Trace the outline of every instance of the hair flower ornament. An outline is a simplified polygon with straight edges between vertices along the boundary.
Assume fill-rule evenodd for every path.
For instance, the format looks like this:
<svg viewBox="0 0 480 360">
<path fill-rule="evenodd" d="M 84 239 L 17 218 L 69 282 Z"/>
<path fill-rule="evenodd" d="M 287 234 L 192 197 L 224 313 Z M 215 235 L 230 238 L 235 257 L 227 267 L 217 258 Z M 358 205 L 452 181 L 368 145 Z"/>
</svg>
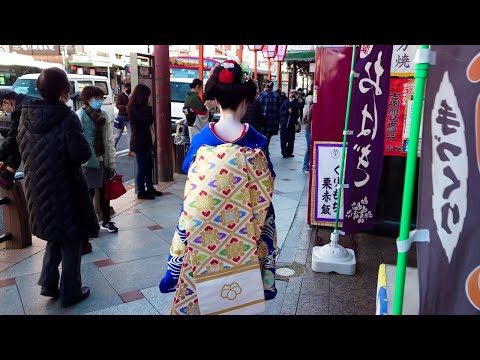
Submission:
<svg viewBox="0 0 480 360">
<path fill-rule="evenodd" d="M 247 66 L 246 66 L 242 63 L 239 64 L 242 70 L 242 75 L 241 82 L 244 83 L 250 80 L 253 80 L 252 73 Z"/>
<path fill-rule="evenodd" d="M 236 63 L 231 60 L 227 60 L 223 62 L 220 66 L 221 66 L 225 69 L 227 69 L 234 68 L 234 64 Z"/>
</svg>

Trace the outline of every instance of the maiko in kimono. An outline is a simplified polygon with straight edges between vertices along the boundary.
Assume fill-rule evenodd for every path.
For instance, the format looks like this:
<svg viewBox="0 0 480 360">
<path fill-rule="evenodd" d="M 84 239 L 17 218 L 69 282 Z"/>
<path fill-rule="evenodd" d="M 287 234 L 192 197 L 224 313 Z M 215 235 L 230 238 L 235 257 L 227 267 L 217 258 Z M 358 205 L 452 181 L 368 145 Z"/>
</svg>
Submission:
<svg viewBox="0 0 480 360">
<path fill-rule="evenodd" d="M 207 100 L 216 100 L 221 112 L 219 123 L 211 123 L 193 138 L 191 146 L 183 164 L 183 169 L 188 175 L 185 187 L 184 200 L 180 217 L 172 242 L 166 273 L 159 285 L 161 293 L 176 291 L 170 313 L 179 315 L 194 314 L 255 314 L 264 311 L 265 301 L 276 297 L 275 276 L 275 264 L 278 253 L 276 242 L 275 218 L 272 200 L 275 174 L 268 155 L 267 139 L 252 127 L 240 121 L 246 110 L 248 102 L 255 98 L 256 88 L 250 76 L 235 61 L 227 60 L 213 70 L 205 89 Z"/>
</svg>

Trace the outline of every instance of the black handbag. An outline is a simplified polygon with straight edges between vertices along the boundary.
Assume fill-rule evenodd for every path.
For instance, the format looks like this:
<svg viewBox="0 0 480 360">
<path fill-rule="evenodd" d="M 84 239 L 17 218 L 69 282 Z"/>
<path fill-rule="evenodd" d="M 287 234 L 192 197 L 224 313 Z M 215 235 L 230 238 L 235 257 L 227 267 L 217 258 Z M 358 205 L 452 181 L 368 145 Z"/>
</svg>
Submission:
<svg viewBox="0 0 480 360">
<path fill-rule="evenodd" d="M 295 123 L 295 131 L 296 133 L 300 133 L 301 131 L 301 125 L 297 120 Z"/>
</svg>

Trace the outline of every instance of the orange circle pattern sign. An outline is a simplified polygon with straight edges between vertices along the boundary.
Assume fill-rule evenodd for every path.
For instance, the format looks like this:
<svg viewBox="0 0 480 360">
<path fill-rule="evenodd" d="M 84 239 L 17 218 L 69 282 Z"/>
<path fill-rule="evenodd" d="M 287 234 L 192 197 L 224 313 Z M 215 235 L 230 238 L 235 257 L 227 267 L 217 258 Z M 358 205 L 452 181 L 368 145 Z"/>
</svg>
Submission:
<svg viewBox="0 0 480 360">
<path fill-rule="evenodd" d="M 468 298 L 471 303 L 476 309 L 480 310 L 480 266 L 478 266 L 470 273 L 466 281 L 465 286 L 465 290 Z"/>
</svg>

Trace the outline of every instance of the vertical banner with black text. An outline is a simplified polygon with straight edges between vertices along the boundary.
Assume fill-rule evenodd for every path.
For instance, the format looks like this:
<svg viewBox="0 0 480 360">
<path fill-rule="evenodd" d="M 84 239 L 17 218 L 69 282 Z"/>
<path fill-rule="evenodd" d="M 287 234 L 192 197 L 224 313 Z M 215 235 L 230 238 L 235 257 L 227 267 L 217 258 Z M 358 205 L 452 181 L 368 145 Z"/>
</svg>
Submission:
<svg viewBox="0 0 480 360">
<path fill-rule="evenodd" d="M 426 88 L 419 190 L 417 228 L 428 229 L 430 233 L 430 243 L 417 243 L 420 301 L 420 314 L 480 314 L 480 175 L 479 171 L 480 141 L 480 46 L 433 45 L 431 49 L 437 53 L 436 65 L 430 67 Z"/>
</svg>

